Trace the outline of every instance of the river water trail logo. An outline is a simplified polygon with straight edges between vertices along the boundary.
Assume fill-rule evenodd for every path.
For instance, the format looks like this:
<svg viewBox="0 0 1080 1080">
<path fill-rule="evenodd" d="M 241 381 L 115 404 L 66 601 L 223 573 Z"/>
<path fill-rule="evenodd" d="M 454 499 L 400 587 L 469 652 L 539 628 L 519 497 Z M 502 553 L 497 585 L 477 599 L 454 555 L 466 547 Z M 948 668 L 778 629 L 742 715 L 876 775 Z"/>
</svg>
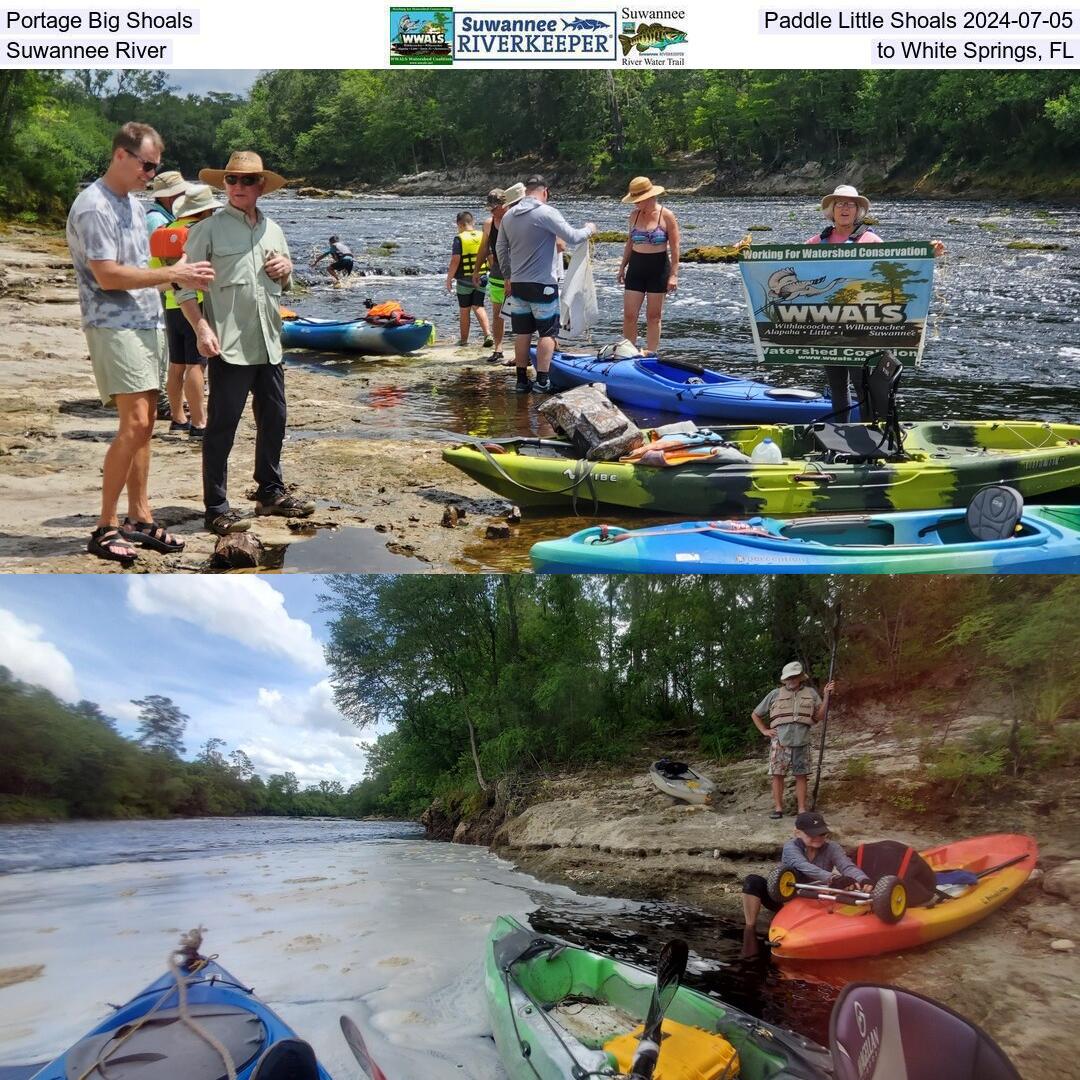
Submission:
<svg viewBox="0 0 1080 1080">
<path fill-rule="evenodd" d="M 449 8 L 391 8 L 390 9 L 390 65 L 447 65 L 453 63 L 453 10 Z"/>
<path fill-rule="evenodd" d="M 617 13 L 613 11 L 558 11 L 524 12 L 519 10 L 502 12 L 456 12 L 454 16 L 454 57 L 456 61 L 559 62 L 612 62 L 616 60 Z"/>
<path fill-rule="evenodd" d="M 623 7 L 622 12 L 621 32 L 618 38 L 622 66 L 643 67 L 664 67 L 685 66 L 688 34 L 682 24 L 686 12 L 673 10 L 638 10 Z"/>
</svg>

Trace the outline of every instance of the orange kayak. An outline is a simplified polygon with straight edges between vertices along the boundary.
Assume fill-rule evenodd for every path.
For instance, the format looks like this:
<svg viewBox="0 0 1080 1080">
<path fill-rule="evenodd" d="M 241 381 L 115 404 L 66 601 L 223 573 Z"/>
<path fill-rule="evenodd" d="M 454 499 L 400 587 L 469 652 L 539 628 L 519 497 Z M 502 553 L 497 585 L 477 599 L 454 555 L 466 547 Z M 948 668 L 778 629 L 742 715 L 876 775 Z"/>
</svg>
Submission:
<svg viewBox="0 0 1080 1080">
<path fill-rule="evenodd" d="M 1033 838 L 1017 834 L 991 834 L 951 843 L 919 853 L 935 871 L 962 870 L 984 875 L 964 895 L 940 900 L 931 907 L 909 907 L 897 923 L 887 924 L 865 907 L 801 897 L 791 900 L 774 916 L 768 936 L 776 959 L 838 959 L 864 957 L 926 944 L 972 925 L 1003 904 L 1026 880 L 1038 859 L 1038 846 Z"/>
</svg>

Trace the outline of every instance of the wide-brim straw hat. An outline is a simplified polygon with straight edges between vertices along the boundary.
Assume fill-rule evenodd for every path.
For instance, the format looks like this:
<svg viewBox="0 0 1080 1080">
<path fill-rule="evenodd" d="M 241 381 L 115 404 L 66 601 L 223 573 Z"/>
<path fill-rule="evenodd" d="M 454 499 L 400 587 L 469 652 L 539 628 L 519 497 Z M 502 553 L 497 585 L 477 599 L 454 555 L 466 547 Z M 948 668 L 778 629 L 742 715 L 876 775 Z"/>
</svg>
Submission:
<svg viewBox="0 0 1080 1080">
<path fill-rule="evenodd" d="M 250 151 L 238 151 L 232 153 L 225 169 L 200 169 L 199 180 L 219 190 L 224 190 L 224 178 L 226 174 L 261 174 L 264 179 L 263 195 L 282 188 L 287 182 L 285 178 L 275 172 L 265 169 L 260 155 Z"/>
<path fill-rule="evenodd" d="M 870 210 L 870 203 L 869 199 L 861 195 L 853 185 L 838 185 L 833 192 L 823 197 L 821 201 L 821 210 L 827 210 L 835 200 L 842 198 L 847 199 L 853 199 L 860 207 L 864 214 Z"/>
<path fill-rule="evenodd" d="M 174 216 L 178 219 L 189 217 L 211 210 L 219 209 L 223 204 L 214 194 L 213 189 L 207 185 L 193 185 L 173 206 Z"/>
<path fill-rule="evenodd" d="M 154 177 L 147 186 L 147 192 L 156 199 L 182 195 L 192 186 L 177 169 L 160 173 Z"/>
<path fill-rule="evenodd" d="M 664 193 L 666 189 L 662 186 L 654 184 L 648 177 L 640 176 L 632 179 L 629 184 L 627 194 L 622 198 L 621 203 L 637 203 Z"/>
<path fill-rule="evenodd" d="M 789 663 L 783 668 L 781 676 L 781 681 L 785 681 L 789 678 L 805 676 L 803 666 L 799 661 L 794 661 Z"/>
<path fill-rule="evenodd" d="M 525 184 L 518 182 L 505 189 L 503 195 L 503 205 L 508 207 L 518 202 L 525 197 Z"/>
</svg>

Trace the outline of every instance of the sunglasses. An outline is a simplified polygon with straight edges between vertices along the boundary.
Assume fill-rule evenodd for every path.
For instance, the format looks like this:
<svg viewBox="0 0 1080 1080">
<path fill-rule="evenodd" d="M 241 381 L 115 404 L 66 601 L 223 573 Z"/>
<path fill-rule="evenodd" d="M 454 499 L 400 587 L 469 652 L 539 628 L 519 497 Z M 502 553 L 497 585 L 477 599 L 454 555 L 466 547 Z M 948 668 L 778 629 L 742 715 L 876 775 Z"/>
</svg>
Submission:
<svg viewBox="0 0 1080 1080">
<path fill-rule="evenodd" d="M 124 148 L 125 152 L 138 162 L 143 172 L 152 175 L 156 175 L 162 166 L 162 161 L 148 161 L 143 159 L 128 149 Z"/>
<path fill-rule="evenodd" d="M 242 175 L 228 174 L 224 176 L 224 183 L 231 186 L 240 185 L 246 187 L 251 187 L 261 182 L 263 178 L 261 174 L 246 174 Z"/>
</svg>

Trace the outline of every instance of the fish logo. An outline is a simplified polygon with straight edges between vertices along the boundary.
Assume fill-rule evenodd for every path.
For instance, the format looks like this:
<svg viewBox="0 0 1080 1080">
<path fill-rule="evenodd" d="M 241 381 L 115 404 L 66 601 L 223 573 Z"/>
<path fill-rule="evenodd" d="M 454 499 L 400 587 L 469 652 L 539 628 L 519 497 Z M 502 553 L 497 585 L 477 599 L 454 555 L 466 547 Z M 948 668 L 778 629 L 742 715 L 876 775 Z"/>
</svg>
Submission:
<svg viewBox="0 0 1080 1080">
<path fill-rule="evenodd" d="M 606 29 L 609 24 L 596 19 L 584 19 L 579 17 L 571 21 L 563 19 L 565 30 L 573 30 L 577 31 Z"/>
<path fill-rule="evenodd" d="M 686 32 L 658 23 L 639 23 L 636 32 L 632 35 L 625 34 L 619 35 L 623 57 L 627 57 L 635 46 L 640 54 L 650 49 L 664 50 L 669 47 L 685 43 L 687 39 Z"/>
</svg>

